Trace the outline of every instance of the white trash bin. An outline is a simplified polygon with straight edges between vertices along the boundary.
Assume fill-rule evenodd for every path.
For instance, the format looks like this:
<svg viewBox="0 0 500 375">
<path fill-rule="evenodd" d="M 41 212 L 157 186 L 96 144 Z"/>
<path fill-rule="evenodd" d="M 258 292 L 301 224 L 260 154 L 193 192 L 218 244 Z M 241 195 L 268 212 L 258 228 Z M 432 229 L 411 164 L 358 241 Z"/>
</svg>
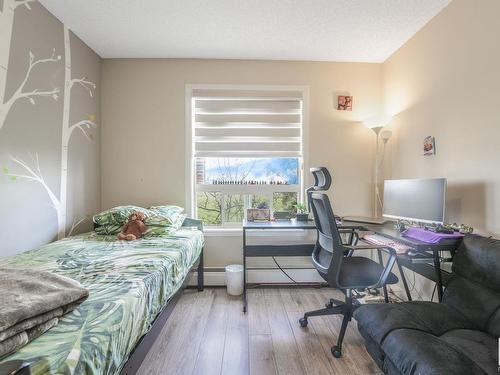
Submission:
<svg viewBox="0 0 500 375">
<path fill-rule="evenodd" d="M 243 292 L 243 265 L 229 265 L 225 267 L 227 291 L 228 294 L 234 296 L 240 296 Z"/>
</svg>

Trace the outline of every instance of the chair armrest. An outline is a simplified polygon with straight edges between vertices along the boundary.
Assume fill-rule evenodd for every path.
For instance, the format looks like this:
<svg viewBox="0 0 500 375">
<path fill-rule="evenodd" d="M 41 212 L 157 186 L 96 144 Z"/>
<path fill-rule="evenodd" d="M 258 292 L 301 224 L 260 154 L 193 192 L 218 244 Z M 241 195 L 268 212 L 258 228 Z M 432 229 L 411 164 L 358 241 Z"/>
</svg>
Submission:
<svg viewBox="0 0 500 375">
<path fill-rule="evenodd" d="M 372 250 L 372 249 L 385 252 L 390 256 L 386 263 L 381 274 L 377 283 L 371 286 L 366 286 L 369 288 L 379 288 L 386 284 L 387 279 L 392 270 L 392 269 L 397 258 L 396 250 L 388 246 L 374 246 L 369 245 L 365 246 L 344 246 L 351 251 L 364 250 Z"/>
<path fill-rule="evenodd" d="M 339 229 L 339 233 L 342 234 L 348 234 L 350 235 L 349 242 L 342 244 L 345 245 L 352 246 L 356 246 L 358 242 L 360 237 L 358 232 L 355 228 L 351 228 L 349 229 Z M 352 256 L 353 250 L 349 250 L 348 252 L 348 256 Z"/>
</svg>

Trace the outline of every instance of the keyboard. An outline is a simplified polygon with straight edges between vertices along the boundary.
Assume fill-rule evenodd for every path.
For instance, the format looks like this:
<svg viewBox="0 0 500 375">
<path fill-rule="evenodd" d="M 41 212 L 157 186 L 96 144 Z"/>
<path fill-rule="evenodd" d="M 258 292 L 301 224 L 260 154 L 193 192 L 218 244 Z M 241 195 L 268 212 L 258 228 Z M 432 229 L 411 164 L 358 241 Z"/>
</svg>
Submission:
<svg viewBox="0 0 500 375">
<path fill-rule="evenodd" d="M 413 249 L 409 246 L 378 234 L 367 234 L 363 236 L 363 240 L 373 245 L 382 246 L 386 246 L 395 249 L 397 254 L 406 254 L 409 250 Z"/>
</svg>

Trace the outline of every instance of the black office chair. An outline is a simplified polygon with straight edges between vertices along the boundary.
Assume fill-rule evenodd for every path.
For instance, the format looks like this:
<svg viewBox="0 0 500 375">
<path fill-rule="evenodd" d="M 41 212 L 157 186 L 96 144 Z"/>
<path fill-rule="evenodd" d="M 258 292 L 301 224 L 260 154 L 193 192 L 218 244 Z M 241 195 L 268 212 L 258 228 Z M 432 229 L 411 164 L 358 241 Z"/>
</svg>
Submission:
<svg viewBox="0 0 500 375">
<path fill-rule="evenodd" d="M 314 167 L 309 169 L 314 178 L 314 185 L 310 187 L 305 190 L 307 202 L 308 209 L 311 210 L 310 195 L 313 191 L 327 191 L 330 187 L 332 182 L 332 178 L 330 173 L 326 167 Z M 344 236 L 345 241 L 344 244 L 353 245 L 353 246 L 357 244 L 359 240 L 359 236 L 356 229 L 342 229 L 338 231 L 346 236 Z M 352 253 L 352 251 L 346 251 L 346 255 L 350 256 Z M 336 217 L 337 221 L 341 218 Z"/>
<path fill-rule="evenodd" d="M 326 167 L 314 167 L 309 170 L 313 174 L 314 180 L 314 185 L 307 189 L 306 190 L 307 197 L 313 191 L 325 191 L 329 189 L 331 185 L 332 181 L 331 175 Z"/>
<path fill-rule="evenodd" d="M 324 193 L 310 192 L 309 197 L 311 206 L 316 224 L 318 236 L 312 255 L 312 263 L 322 277 L 328 284 L 341 290 L 345 295 L 345 302 L 332 298 L 324 309 L 306 312 L 299 322 L 302 328 L 307 326 L 309 317 L 339 314 L 343 315 L 343 320 L 337 343 L 331 349 L 333 356 L 337 358 L 341 357 L 342 344 L 348 322 L 351 320 L 353 311 L 355 306 L 353 302 L 352 293 L 354 289 L 377 288 L 383 287 L 387 284 L 396 284 L 399 280 L 391 271 L 396 259 L 396 253 L 394 249 L 388 247 L 343 245 L 340 232 L 337 226 L 328 196 Z M 379 259 L 383 258 L 380 253 L 385 252 L 389 256 L 385 266 L 368 258 L 360 256 L 345 256 L 347 251 L 349 255 L 358 250 L 368 250 L 375 249 L 379 252 Z"/>
</svg>

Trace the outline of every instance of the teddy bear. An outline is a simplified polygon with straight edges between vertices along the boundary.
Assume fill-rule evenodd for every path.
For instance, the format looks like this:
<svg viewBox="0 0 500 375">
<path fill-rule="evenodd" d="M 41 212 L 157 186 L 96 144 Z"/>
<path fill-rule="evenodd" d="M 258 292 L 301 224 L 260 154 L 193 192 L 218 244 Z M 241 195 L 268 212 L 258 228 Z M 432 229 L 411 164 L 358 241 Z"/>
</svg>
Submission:
<svg viewBox="0 0 500 375">
<path fill-rule="evenodd" d="M 143 234 L 148 230 L 145 224 L 144 225 L 145 216 L 142 212 L 134 211 L 129 215 L 128 221 L 123 227 L 121 231 L 118 235 L 118 240 L 125 240 L 130 241 L 135 240 L 141 238 Z"/>
</svg>

